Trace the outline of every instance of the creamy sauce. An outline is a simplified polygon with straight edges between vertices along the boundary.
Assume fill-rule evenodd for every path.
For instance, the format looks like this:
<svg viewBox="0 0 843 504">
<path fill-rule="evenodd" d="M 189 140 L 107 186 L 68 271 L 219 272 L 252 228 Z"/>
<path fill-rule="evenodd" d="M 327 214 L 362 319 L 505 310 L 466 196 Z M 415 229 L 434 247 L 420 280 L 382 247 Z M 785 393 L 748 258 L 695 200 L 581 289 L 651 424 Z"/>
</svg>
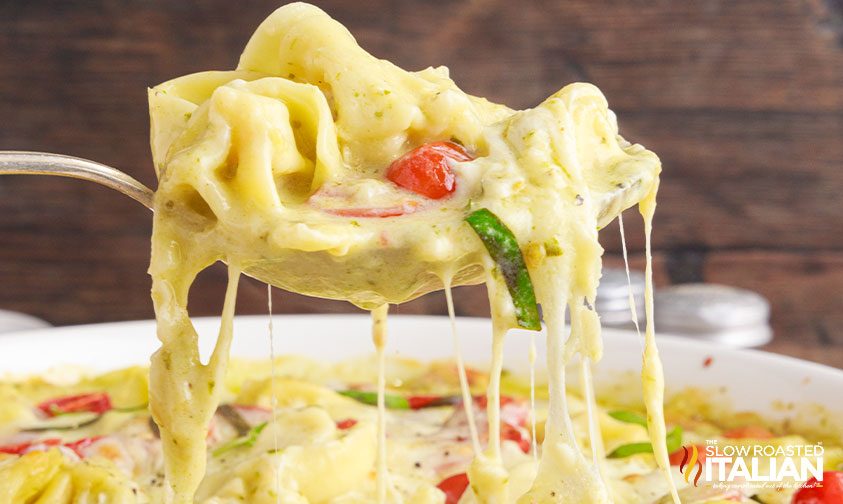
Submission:
<svg viewBox="0 0 843 504">
<path fill-rule="evenodd" d="M 593 455 L 591 463 L 583 455 L 574 436 L 565 395 L 564 369 L 575 355 L 596 363 L 602 355 L 599 321 L 593 307 L 601 266 L 597 229 L 648 193 L 654 199 L 660 165 L 656 155 L 622 139 L 603 95 L 588 83 L 567 86 L 533 109 L 516 111 L 461 92 L 443 68 L 407 72 L 362 50 L 344 27 L 313 6 L 293 3 L 278 10 L 260 26 L 248 44 L 235 71 L 196 73 L 150 89 L 152 150 L 160 185 L 156 193 L 151 272 L 161 348 L 153 358 L 150 404 L 165 441 L 167 475 L 174 503 L 189 503 L 205 472 L 205 444 L 201 438 L 220 399 L 216 388 L 228 355 L 238 270 L 285 289 L 309 295 L 346 300 L 373 312 L 375 345 L 378 352 L 377 501 L 393 500 L 386 464 L 386 415 L 383 409 L 385 380 L 382 323 L 388 303 L 400 303 L 439 288 L 486 281 L 493 317 L 492 358 L 487 398 L 488 444 L 468 470 L 473 494 L 479 502 L 608 502 L 611 494 L 598 473 L 602 451 L 593 410 L 593 393 L 586 390 Z M 507 330 L 515 325 L 511 299 L 481 241 L 463 221 L 469 211 L 480 208 L 493 210 L 515 234 L 524 253 L 547 322 L 550 412 L 536 476 L 529 491 L 514 490 L 517 480 L 532 479 L 534 465 L 506 468 L 501 455 L 499 402 L 503 344 Z M 457 179 L 455 193 L 442 200 L 426 200 L 385 181 L 383 170 L 395 159 L 421 143 L 451 138 L 459 140 L 476 159 L 450 163 Z M 231 271 L 219 341 L 208 366 L 199 363 L 195 332 L 187 316 L 187 294 L 195 274 L 219 259 L 228 263 Z M 644 378 L 650 430 L 659 463 L 667 473 L 662 407 L 663 380 L 653 339 L 650 300 Z M 412 208 L 411 214 L 388 218 L 348 217 L 343 209 Z M 571 336 L 566 338 L 564 316 L 567 306 L 571 316 Z M 463 397 L 468 386 L 457 354 Z M 477 429 L 469 419 L 473 442 Z M 648 199 L 644 217 L 652 216 Z"/>
<path fill-rule="evenodd" d="M 150 372 L 150 410 L 160 430 L 170 491 L 169 500 L 178 503 L 192 503 L 193 494 L 205 475 L 205 439 L 209 422 L 219 402 L 220 391 L 233 334 L 232 328 L 236 295 L 240 272 L 235 266 L 230 266 L 228 287 L 226 292 L 219 335 L 208 365 L 203 365 L 199 360 L 198 337 L 189 320 L 185 307 L 187 285 L 180 274 L 153 276 L 153 295 L 158 321 L 158 335 L 163 346 L 152 356 Z"/>
<path fill-rule="evenodd" d="M 378 377 L 374 358 L 366 357 L 335 363 L 281 354 L 276 376 L 279 386 L 271 386 L 271 367 L 265 359 L 253 361 L 231 360 L 221 395 L 225 408 L 238 410 L 250 427 L 268 424 L 253 446 L 242 446 L 217 454 L 239 435 L 220 410 L 216 413 L 208 436 L 209 458 L 206 475 L 194 500 L 198 504 L 281 503 L 361 504 L 375 502 L 376 430 L 377 406 L 357 402 L 334 392 L 355 386 L 374 391 Z M 76 429 L 35 433 L 20 431 L 36 420 L 33 410 L 42 400 L 95 390 L 108 393 L 116 407 L 141 406 L 146 402 L 148 369 L 139 366 L 80 378 L 78 368 L 58 374 L 54 371 L 16 382 L 0 380 L 0 503 L 35 502 L 42 504 L 134 502 L 141 504 L 163 502 L 161 440 L 151 434 L 149 412 L 142 408 L 107 412 L 97 423 Z M 463 406 L 451 403 L 440 407 L 410 411 L 388 410 L 388 465 L 396 493 L 386 501 L 417 504 L 443 504 L 437 483 L 466 469 L 474 453 L 465 428 Z M 719 443 L 746 446 L 757 441 L 729 439 L 724 430 L 748 422 L 747 414 L 726 410 L 697 390 L 680 393 L 666 406 L 669 416 L 685 428 L 688 439 L 717 439 Z M 616 503 L 647 504 L 671 502 L 666 484 L 651 455 L 606 460 L 609 485 Z M 406 396 L 431 394 L 460 395 L 459 381 L 450 360 L 426 363 L 388 355 L 389 393 Z M 525 493 L 534 480 L 535 463 L 521 444 L 508 439 L 501 442 L 501 456 L 509 477 L 506 487 L 510 503 Z M 603 398 L 597 409 L 607 447 L 646 440 L 646 432 L 642 426 L 616 423 L 606 413 L 627 406 L 630 397 L 620 392 Z M 843 463 L 843 452 L 835 431 L 803 437 L 788 429 L 767 441 L 777 447 L 799 446 L 823 440 L 825 467 L 834 468 Z M 501 394 L 508 399 L 501 409 L 502 421 L 513 421 L 513 412 L 523 419 L 528 413 L 528 377 L 509 374 L 501 383 Z M 677 483 L 682 501 L 689 504 L 751 496 L 733 488 L 718 491 L 710 486 L 692 487 L 679 477 Z M 567 402 L 579 443 L 588 444 L 584 399 L 569 389 Z M 771 489 L 760 490 L 754 497 L 767 504 L 791 502 L 792 491 Z M 76 453 L 40 443 L 56 437 L 70 443 L 97 437 Z M 546 389 L 540 379 L 537 394 L 539 422 L 545 422 Z M 8 454 L 8 447 L 34 440 L 33 446 L 22 455 Z M 472 369 L 469 376 L 481 383 L 489 377 L 482 369 Z M 470 490 L 463 498 L 462 504 L 478 502 Z M 349 419 L 357 419 L 357 425 L 337 427 Z M 752 421 L 765 426 L 764 419 L 756 415 Z M 309 337 L 307 330 L 290 336 Z M 480 429 L 485 443 L 485 418 Z M 275 478 L 281 480 L 280 495 Z M 761 460 L 760 467 L 773 460 Z"/>
</svg>

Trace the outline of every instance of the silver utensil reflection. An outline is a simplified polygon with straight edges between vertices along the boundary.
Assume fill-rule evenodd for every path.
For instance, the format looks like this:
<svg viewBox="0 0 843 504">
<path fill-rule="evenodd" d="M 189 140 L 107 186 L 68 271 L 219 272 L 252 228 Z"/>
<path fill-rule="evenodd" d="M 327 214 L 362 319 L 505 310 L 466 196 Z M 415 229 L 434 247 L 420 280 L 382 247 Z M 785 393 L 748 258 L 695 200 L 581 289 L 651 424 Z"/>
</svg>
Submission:
<svg viewBox="0 0 843 504">
<path fill-rule="evenodd" d="M 92 161 L 76 157 L 49 153 L 18 151 L 0 151 L 0 175 L 7 174 L 32 175 L 49 175 L 73 178 L 91 181 L 118 191 L 134 199 L 148 208 L 153 209 L 153 191 L 132 177 L 112 167 Z"/>
</svg>

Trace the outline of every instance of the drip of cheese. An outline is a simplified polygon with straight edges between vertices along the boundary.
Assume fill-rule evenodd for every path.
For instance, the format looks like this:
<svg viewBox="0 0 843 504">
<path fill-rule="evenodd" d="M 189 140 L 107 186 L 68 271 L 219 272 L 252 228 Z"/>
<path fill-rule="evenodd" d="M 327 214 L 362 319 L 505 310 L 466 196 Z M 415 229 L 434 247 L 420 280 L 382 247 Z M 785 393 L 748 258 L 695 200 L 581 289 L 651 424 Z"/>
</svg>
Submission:
<svg viewBox="0 0 843 504">
<path fill-rule="evenodd" d="M 456 325 L 456 320 L 451 287 L 451 280 L 447 278 L 443 281 L 445 288 L 444 287 L 448 314 L 451 327 L 456 366 L 459 379 L 462 401 L 468 424 L 470 436 L 475 455 L 477 455 L 481 452 L 480 443 L 475 420 L 473 400 L 469 386 Z"/>
<path fill-rule="evenodd" d="M 276 370 L 273 315 L 272 285 L 267 285 L 267 303 L 268 323 L 267 327 L 268 331 L 270 367 L 270 387 L 272 414 L 272 420 L 273 424 L 278 424 L 278 403 L 275 389 L 276 383 Z M 276 470 L 274 473 L 274 485 L 277 504 L 281 504 L 281 499 L 280 476 Z M 273 429 L 273 451 L 278 453 L 278 434 L 277 430 Z"/>
<path fill-rule="evenodd" d="M 680 500 L 672 475 L 666 441 L 666 429 L 664 417 L 664 374 L 655 338 L 653 298 L 653 283 L 651 243 L 652 221 L 656 206 L 656 194 L 658 187 L 658 180 L 647 197 L 641 201 L 639 208 L 644 220 L 646 265 L 645 272 L 645 311 L 646 317 L 645 340 L 642 369 L 643 396 L 646 410 L 649 435 L 656 461 L 665 476 L 674 503 L 679 504 Z"/>
<path fill-rule="evenodd" d="M 372 337 L 376 352 L 378 370 L 377 377 L 377 440 L 376 477 L 376 492 L 378 504 L 383 504 L 387 502 L 387 496 L 390 485 L 387 465 L 386 422 L 385 392 L 386 382 L 386 363 L 385 354 L 388 306 L 386 303 L 372 311 Z"/>
<path fill-rule="evenodd" d="M 632 288 L 630 271 L 623 219 L 623 215 L 619 213 L 618 219 L 620 234 L 625 272 L 628 286 L 627 292 L 631 319 L 635 328 L 636 335 L 640 344 L 641 340 L 641 334 L 637 308 Z M 641 348 L 643 354 L 643 343 Z"/>
<path fill-rule="evenodd" d="M 482 453 L 476 456 L 468 471 L 469 480 L 478 502 L 501 503 L 509 502 L 507 483 L 510 478 L 501 458 L 500 427 L 500 385 L 503 362 L 503 342 L 514 316 L 512 301 L 504 283 L 489 258 L 486 262 L 487 280 L 486 285 L 490 303 L 493 329 L 492 340 L 492 356 L 489 373 L 489 382 L 486 393 L 488 430 L 488 445 Z"/>
<path fill-rule="evenodd" d="M 605 480 L 605 472 L 603 469 L 603 465 L 605 458 L 605 451 L 597 417 L 597 407 L 593 383 L 593 379 L 590 359 L 586 358 L 582 358 L 581 363 L 581 378 L 583 394 L 586 403 L 589 431 L 589 440 L 591 447 L 593 464 L 600 470 L 601 477 Z"/>
<path fill-rule="evenodd" d="M 518 504 L 571 502 L 607 503 L 611 501 L 608 489 L 604 485 L 596 468 L 586 459 L 576 441 L 568 411 L 565 386 L 565 372 L 568 348 L 574 341 L 565 341 L 565 308 L 568 301 L 568 289 L 560 285 L 558 279 L 567 277 L 557 275 L 562 272 L 558 270 L 554 276 L 535 276 L 537 295 L 540 299 L 547 328 L 547 358 L 549 409 L 538 472 L 531 489 L 518 500 Z"/>
<path fill-rule="evenodd" d="M 538 460 L 536 404 L 536 396 L 535 392 L 536 386 L 535 373 L 537 352 L 536 351 L 536 337 L 534 332 L 530 332 L 530 337 L 528 361 L 529 361 L 530 415 L 531 445 L 531 453 L 536 463 Z"/>
<path fill-rule="evenodd" d="M 504 336 L 514 324 L 511 299 L 480 240 L 463 220 L 469 211 L 486 207 L 502 218 L 521 244 L 548 326 L 548 368 L 551 380 L 550 413 L 536 481 L 520 502 L 604 502 L 610 498 L 596 468 L 585 459 L 575 441 L 565 402 L 564 368 L 576 353 L 596 363 L 602 354 L 599 323 L 593 308 L 602 251 L 597 241 L 597 229 L 656 188 L 660 164 L 656 155 L 619 137 L 615 118 L 599 89 L 587 84 L 568 85 L 531 110 L 517 111 L 463 93 L 441 68 L 409 73 L 362 50 L 344 27 L 313 6 L 293 3 L 274 12 L 252 36 L 235 71 L 192 74 L 150 89 L 151 144 L 159 185 L 155 198 L 151 275 L 161 348 L 152 359 L 150 404 L 165 441 L 167 478 L 176 503 L 189 503 L 205 472 L 204 432 L 219 400 L 218 387 L 230 344 L 234 297 L 240 270 L 275 286 L 308 295 L 345 300 L 385 316 L 387 303 L 400 303 L 442 287 L 486 281 L 493 314 L 492 365 L 488 397 L 489 444 L 470 467 L 469 476 L 479 502 L 512 502 L 517 498 L 500 457 L 499 390 Z M 383 173 L 391 161 L 423 143 L 453 138 L 461 142 L 477 159 L 452 165 L 457 180 L 455 193 L 442 200 L 424 200 L 386 181 Z M 221 259 L 230 265 L 230 278 L 219 339 L 209 365 L 199 362 L 196 334 L 187 315 L 188 290 L 199 271 Z M 661 376 L 649 323 L 648 350 L 645 354 L 645 392 L 657 460 L 667 470 L 661 402 Z M 379 415 L 378 499 L 391 498 L 385 466 L 385 414 Z M 413 214 L 390 218 L 346 217 L 336 210 L 394 207 L 417 209 Z M 564 318 L 566 304 L 571 314 L 571 336 L 566 341 Z M 383 403 L 383 371 L 381 367 L 378 399 Z M 374 328 L 381 366 L 384 356 Z"/>
<path fill-rule="evenodd" d="M 229 269 L 229 277 L 218 339 L 208 364 L 202 364 L 199 359 L 198 336 L 189 320 L 186 309 L 188 279 L 179 268 L 163 272 L 153 270 L 153 296 L 158 322 L 158 335 L 162 347 L 151 357 L 150 378 L 150 407 L 153 417 L 160 428 L 171 501 L 179 504 L 192 502 L 194 493 L 205 475 L 205 456 L 207 427 L 218 405 L 233 332 L 233 322 L 236 294 L 240 272 L 233 264 Z"/>
</svg>

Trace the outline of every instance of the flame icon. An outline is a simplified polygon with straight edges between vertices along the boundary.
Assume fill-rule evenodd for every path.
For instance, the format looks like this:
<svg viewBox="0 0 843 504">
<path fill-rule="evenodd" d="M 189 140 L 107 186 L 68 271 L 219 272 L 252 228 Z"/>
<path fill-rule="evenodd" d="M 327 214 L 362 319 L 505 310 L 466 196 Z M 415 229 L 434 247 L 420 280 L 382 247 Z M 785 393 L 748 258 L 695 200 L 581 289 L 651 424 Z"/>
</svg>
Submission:
<svg viewBox="0 0 843 504">
<path fill-rule="evenodd" d="M 698 469 L 693 479 L 693 485 L 698 487 L 698 482 L 703 472 L 702 462 L 699 459 L 699 453 L 696 445 L 691 445 L 691 450 L 683 446 L 683 458 L 679 467 L 684 477 L 685 481 L 690 483 L 690 479 L 694 469 Z"/>
</svg>

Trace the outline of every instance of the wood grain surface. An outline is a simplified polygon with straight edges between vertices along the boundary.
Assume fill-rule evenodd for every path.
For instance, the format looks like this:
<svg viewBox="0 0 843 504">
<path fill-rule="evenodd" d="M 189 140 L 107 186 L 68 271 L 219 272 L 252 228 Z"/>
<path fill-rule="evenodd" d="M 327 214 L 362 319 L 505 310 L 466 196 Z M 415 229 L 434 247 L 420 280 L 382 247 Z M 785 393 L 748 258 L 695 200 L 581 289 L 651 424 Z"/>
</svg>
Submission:
<svg viewBox="0 0 843 504">
<path fill-rule="evenodd" d="M 318 3 L 348 27 L 367 50 L 411 70 L 444 63 L 464 90 L 518 107 L 530 107 L 570 81 L 591 81 L 605 92 L 626 137 L 656 151 L 665 163 L 655 237 L 658 284 L 694 281 L 718 282 L 755 289 L 772 301 L 775 338 L 769 349 L 843 368 L 843 16 L 841 0 L 559 1 L 347 1 L 335 0 Z M 7 1 L 0 3 L 0 149 L 41 150 L 78 155 L 116 166 L 154 187 L 147 137 L 146 87 L 188 72 L 232 68 L 251 31 L 280 3 L 267 1 Z M 152 317 L 148 275 L 150 213 L 135 203 L 101 188 L 75 181 L 29 177 L 0 178 L 0 308 L 28 312 L 60 325 Z M 205 272 L 193 292 L 190 309 L 197 316 L 219 312 L 225 274 L 219 265 Z M 330 312 L 355 310 L 345 303 L 321 301 L 285 293 L 275 299 L 278 312 Z M 473 316 L 488 313 L 482 288 L 464 288 L 457 291 L 457 312 Z M 244 282 L 237 311 L 257 314 L 265 310 L 265 289 L 255 281 Z M 444 313 L 444 298 L 436 293 L 398 308 L 401 313 Z M 601 233 L 609 264 L 618 264 L 619 240 L 615 225 Z M 641 228 L 630 212 L 627 228 L 634 261 L 641 265 Z"/>
</svg>

